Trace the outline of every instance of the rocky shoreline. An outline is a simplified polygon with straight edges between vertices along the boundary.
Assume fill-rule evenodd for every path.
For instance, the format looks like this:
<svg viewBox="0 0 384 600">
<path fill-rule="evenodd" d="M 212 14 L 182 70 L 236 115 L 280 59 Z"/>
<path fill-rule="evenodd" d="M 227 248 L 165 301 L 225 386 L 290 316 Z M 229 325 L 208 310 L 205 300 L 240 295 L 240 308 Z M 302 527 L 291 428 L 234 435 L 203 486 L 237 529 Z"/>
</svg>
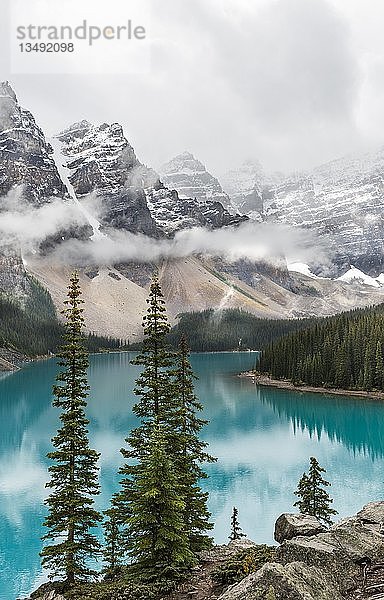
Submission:
<svg viewBox="0 0 384 600">
<path fill-rule="evenodd" d="M 239 374 L 239 377 L 249 379 L 256 385 L 266 387 L 274 387 L 280 389 L 284 389 L 297 392 L 304 392 L 317 393 L 329 395 L 352 396 L 369 399 L 384 400 L 384 392 L 368 392 L 360 390 L 353 390 L 334 388 L 316 387 L 305 385 L 296 386 L 291 381 L 283 379 L 279 380 L 272 379 L 265 375 L 261 375 L 251 371 Z"/>
<path fill-rule="evenodd" d="M 211 577 L 213 570 L 235 556 L 239 551 L 250 550 L 257 545 L 250 540 L 239 540 L 223 546 L 217 546 L 210 551 L 203 553 L 200 564 L 181 587 L 163 600 L 186 600 L 190 598 L 197 600 L 265 600 L 272 591 L 276 600 L 376 600 L 384 598 L 384 502 L 373 502 L 366 505 L 354 516 L 344 519 L 327 529 L 312 516 L 297 514 L 282 514 L 275 524 L 275 540 L 279 542 L 272 562 L 267 562 L 259 569 L 244 577 L 241 581 L 223 589 L 217 587 Z M 27 600 L 67 600 L 62 592 L 54 589 L 45 584 Z M 87 600 L 98 600 L 97 596 L 87 596 Z M 112 595 L 110 600 L 116 600 Z"/>
</svg>

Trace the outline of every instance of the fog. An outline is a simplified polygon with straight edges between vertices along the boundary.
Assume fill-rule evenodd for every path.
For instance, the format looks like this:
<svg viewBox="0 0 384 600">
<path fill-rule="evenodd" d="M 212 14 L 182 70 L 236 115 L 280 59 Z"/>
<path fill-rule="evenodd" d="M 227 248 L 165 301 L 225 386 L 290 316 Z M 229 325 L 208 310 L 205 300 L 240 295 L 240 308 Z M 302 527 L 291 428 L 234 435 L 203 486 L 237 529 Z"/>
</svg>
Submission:
<svg viewBox="0 0 384 600">
<path fill-rule="evenodd" d="M 244 260 L 274 262 L 278 257 L 285 256 L 289 262 L 328 264 L 331 258 L 326 239 L 317 237 L 315 233 L 306 229 L 292 228 L 277 224 L 246 222 L 237 227 L 229 227 L 213 230 L 197 227 L 176 232 L 175 237 L 157 240 L 140 234 L 108 228 L 103 233 L 88 240 L 70 239 L 59 244 L 50 256 L 52 261 L 75 265 L 91 265 L 114 264 L 125 261 L 153 262 L 163 258 L 181 258 L 200 254 L 223 257 L 229 261 Z M 78 205 L 71 201 L 53 200 L 49 203 L 39 206 L 33 206 L 25 201 L 20 187 L 15 189 L 3 198 L 1 204 L 3 209 L 0 215 L 0 238 L 4 244 L 21 247 L 24 255 L 37 252 L 41 243 L 47 238 L 72 227 L 85 224 L 85 218 Z M 92 202 L 85 198 L 88 213 L 92 209 L 100 209 L 101 204 Z M 101 215 L 94 212 L 91 216 L 96 219 Z"/>
</svg>

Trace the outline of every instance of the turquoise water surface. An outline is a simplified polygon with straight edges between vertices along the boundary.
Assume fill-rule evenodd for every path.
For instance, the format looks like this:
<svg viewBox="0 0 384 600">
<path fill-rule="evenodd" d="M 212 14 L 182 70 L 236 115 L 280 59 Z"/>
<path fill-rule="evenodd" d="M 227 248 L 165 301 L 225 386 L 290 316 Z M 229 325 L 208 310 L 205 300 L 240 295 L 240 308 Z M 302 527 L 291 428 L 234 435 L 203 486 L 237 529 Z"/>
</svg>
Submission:
<svg viewBox="0 0 384 600">
<path fill-rule="evenodd" d="M 203 434 L 218 462 L 208 467 L 210 478 L 205 484 L 210 494 L 209 506 L 215 522 L 214 537 L 219 544 L 227 540 L 231 508 L 237 505 L 241 525 L 249 537 L 259 542 L 273 542 L 273 523 L 281 512 L 292 510 L 296 485 L 312 454 L 327 470 L 335 507 L 342 517 L 351 514 L 368 501 L 382 499 L 384 488 L 384 405 L 374 401 L 255 387 L 248 379 L 238 378 L 233 375 L 254 366 L 256 354 L 251 353 L 217 353 L 192 355 L 193 367 L 198 375 L 197 392 L 205 407 L 205 415 L 210 421 Z M 51 388 L 57 369 L 55 361 L 49 360 L 29 365 L 17 373 L 3 376 L 0 383 L 0 600 L 13 600 L 26 594 L 46 579 L 39 562 L 40 540 L 45 509 L 43 505 L 48 462 L 45 456 L 50 449 L 50 440 L 58 426 L 58 411 L 51 407 Z M 131 354 L 92 355 L 89 376 L 91 388 L 88 409 L 91 443 L 102 455 L 100 462 L 102 493 L 97 500 L 98 508 L 105 509 L 118 484 L 117 470 L 121 462 L 120 450 L 124 438 L 135 422 L 131 410 L 134 399 L 132 389 L 139 368 L 130 365 Z"/>
</svg>

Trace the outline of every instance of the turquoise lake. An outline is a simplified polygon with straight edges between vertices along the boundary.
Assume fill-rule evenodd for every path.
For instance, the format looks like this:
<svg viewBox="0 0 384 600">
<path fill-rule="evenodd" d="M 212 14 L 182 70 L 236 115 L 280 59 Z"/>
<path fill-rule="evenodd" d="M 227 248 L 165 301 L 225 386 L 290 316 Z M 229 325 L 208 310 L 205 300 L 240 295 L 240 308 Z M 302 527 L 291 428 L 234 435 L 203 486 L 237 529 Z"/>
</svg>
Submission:
<svg viewBox="0 0 384 600">
<path fill-rule="evenodd" d="M 215 523 L 214 538 L 219 544 L 227 541 L 232 506 L 238 507 L 241 526 L 250 538 L 258 542 L 273 543 L 273 525 L 280 513 L 292 510 L 296 485 L 313 454 L 327 470 L 327 478 L 333 483 L 330 492 L 341 517 L 352 514 L 367 502 L 384 498 L 384 405 L 378 402 L 345 397 L 303 393 L 255 387 L 249 379 L 235 377 L 236 373 L 254 367 L 256 354 L 252 353 L 193 354 L 192 363 L 198 378 L 196 389 L 210 423 L 204 430 L 203 436 L 210 444 L 210 452 L 220 460 L 207 468 L 210 478 L 204 484 L 210 493 L 209 506 Z M 58 426 L 58 410 L 51 408 L 51 388 L 57 369 L 55 360 L 30 364 L 21 371 L 0 377 L 0 600 L 14 600 L 25 595 L 46 579 L 40 568 L 39 554 L 43 529 L 45 486 L 48 462 L 45 455 L 50 449 L 50 440 Z M 103 454 L 100 461 L 102 493 L 96 502 L 100 509 L 106 509 L 110 497 L 117 487 L 119 478 L 117 471 L 121 463 L 120 449 L 124 438 L 135 423 L 131 410 L 134 400 L 132 388 L 139 369 L 129 364 L 133 354 L 92 355 L 89 376 L 91 388 L 88 409 L 91 445 Z"/>
</svg>

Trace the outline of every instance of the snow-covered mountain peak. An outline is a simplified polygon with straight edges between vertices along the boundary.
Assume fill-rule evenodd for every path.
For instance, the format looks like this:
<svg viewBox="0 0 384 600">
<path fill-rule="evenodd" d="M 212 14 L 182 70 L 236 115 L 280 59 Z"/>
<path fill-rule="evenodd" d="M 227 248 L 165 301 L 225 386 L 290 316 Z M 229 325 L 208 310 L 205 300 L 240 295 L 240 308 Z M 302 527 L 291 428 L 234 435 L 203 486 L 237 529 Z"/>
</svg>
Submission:
<svg viewBox="0 0 384 600">
<path fill-rule="evenodd" d="M 5 82 L 0 82 L 0 97 L 7 97 L 11 98 L 14 102 L 17 102 L 17 99 L 16 94 L 11 85 L 9 81 L 3 81 Z"/>
<path fill-rule="evenodd" d="M 168 188 L 175 189 L 181 199 L 185 199 L 189 198 L 196 199 L 199 203 L 214 202 L 219 202 L 226 208 L 230 208 L 230 200 L 227 194 L 223 190 L 220 183 L 212 174 L 208 172 L 204 164 L 196 158 L 192 153 L 185 151 L 172 159 L 160 169 L 161 179 Z"/>
<path fill-rule="evenodd" d="M 231 203 L 235 210 L 241 214 L 245 214 L 254 220 L 262 220 L 261 216 L 263 211 L 262 186 L 264 175 L 263 169 L 260 163 L 256 161 L 247 160 L 238 167 L 233 169 L 222 175 L 221 179 L 223 187 L 231 199 Z"/>
</svg>

